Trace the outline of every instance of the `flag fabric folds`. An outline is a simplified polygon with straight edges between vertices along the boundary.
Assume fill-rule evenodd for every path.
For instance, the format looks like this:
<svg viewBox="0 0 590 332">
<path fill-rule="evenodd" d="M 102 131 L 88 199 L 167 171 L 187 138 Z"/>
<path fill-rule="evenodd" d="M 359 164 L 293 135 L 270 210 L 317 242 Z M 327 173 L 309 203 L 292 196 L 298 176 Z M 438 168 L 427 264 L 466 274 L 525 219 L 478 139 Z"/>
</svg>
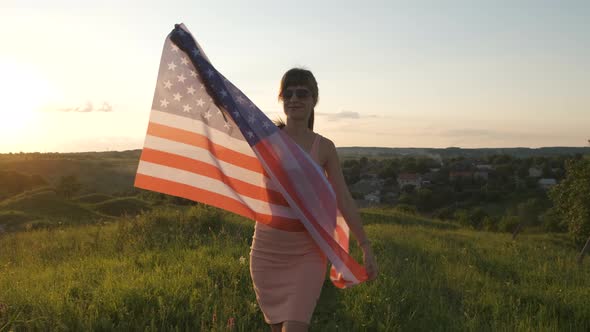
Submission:
<svg viewBox="0 0 590 332">
<path fill-rule="evenodd" d="M 146 137 L 135 180 L 136 187 L 181 197 L 218 207 L 282 230 L 296 232 L 307 231 L 332 263 L 330 274 L 333 284 L 341 288 L 359 284 L 367 279 L 366 270 L 348 254 L 349 230 L 337 207 L 336 196 L 321 167 L 286 134 L 277 127 L 255 104 L 213 67 L 201 48 L 184 25 L 176 25 L 165 41 Z"/>
</svg>

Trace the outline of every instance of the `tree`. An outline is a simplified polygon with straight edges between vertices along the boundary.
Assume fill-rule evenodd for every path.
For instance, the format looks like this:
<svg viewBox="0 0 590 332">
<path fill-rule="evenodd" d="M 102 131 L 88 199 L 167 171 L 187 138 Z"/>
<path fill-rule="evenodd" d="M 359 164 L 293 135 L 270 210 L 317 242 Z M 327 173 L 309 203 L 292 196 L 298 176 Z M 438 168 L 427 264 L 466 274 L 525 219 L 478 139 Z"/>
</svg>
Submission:
<svg viewBox="0 0 590 332">
<path fill-rule="evenodd" d="M 435 209 L 435 199 L 433 193 L 430 189 L 421 188 L 421 189 L 416 190 L 416 205 L 419 211 L 429 212 Z"/>
<path fill-rule="evenodd" d="M 516 213 L 519 219 L 519 223 L 513 233 L 512 239 L 514 240 L 521 230 L 525 226 L 537 225 L 539 223 L 540 205 L 541 205 L 538 199 L 532 198 L 524 202 L 518 204 L 516 208 Z"/>
<path fill-rule="evenodd" d="M 554 205 L 556 211 L 567 224 L 570 232 L 574 237 L 577 242 L 581 243 L 584 239 L 588 238 L 583 250 L 580 254 L 579 261 L 581 261 L 590 243 L 590 158 L 573 159 L 566 162 L 566 176 L 564 180 L 553 188 L 549 193 Z"/>
<path fill-rule="evenodd" d="M 68 199 L 69 199 L 79 191 L 82 187 L 75 175 L 71 175 L 67 176 L 62 176 L 56 188 L 57 192 L 61 195 Z"/>
</svg>

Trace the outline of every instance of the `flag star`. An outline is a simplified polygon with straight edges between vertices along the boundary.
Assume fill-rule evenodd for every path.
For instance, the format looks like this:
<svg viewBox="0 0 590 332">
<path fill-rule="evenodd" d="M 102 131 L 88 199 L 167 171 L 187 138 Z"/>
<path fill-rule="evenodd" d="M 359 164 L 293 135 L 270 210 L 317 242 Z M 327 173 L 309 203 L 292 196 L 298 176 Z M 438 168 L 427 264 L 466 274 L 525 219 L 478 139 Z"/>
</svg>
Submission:
<svg viewBox="0 0 590 332">
<path fill-rule="evenodd" d="M 200 53 L 198 49 L 197 48 L 193 48 L 192 53 L 192 54 L 196 56 L 200 55 Z"/>
<path fill-rule="evenodd" d="M 167 108 L 165 107 L 167 107 L 169 103 L 166 99 L 161 99 L 163 100 L 160 100 L 161 107 Z"/>
<path fill-rule="evenodd" d="M 181 62 L 183 65 L 188 65 L 188 59 L 186 57 L 182 57 Z"/>
<path fill-rule="evenodd" d="M 192 77 L 196 77 L 197 75 L 197 74 L 194 70 L 190 70 L 190 76 Z"/>
<path fill-rule="evenodd" d="M 178 93 L 176 93 L 173 95 L 174 99 L 174 100 L 179 101 L 181 100 L 182 97 L 183 96 Z"/>
<path fill-rule="evenodd" d="M 249 124 L 250 123 L 254 123 L 256 119 L 253 115 L 250 115 L 248 119 Z"/>
<path fill-rule="evenodd" d="M 204 84 L 200 84 L 200 89 L 204 89 L 205 88 Z"/>
<path fill-rule="evenodd" d="M 208 77 L 212 77 L 214 75 L 214 71 L 211 69 L 210 68 L 207 72 Z"/>
<path fill-rule="evenodd" d="M 240 113 L 238 111 L 234 111 L 233 113 L 235 118 L 236 118 L 236 119 L 240 117 Z"/>
<path fill-rule="evenodd" d="M 183 111 L 186 112 L 190 112 L 190 111 L 192 108 L 187 104 L 183 106 Z"/>
<path fill-rule="evenodd" d="M 184 82 L 186 79 L 186 77 L 182 74 L 180 75 L 178 75 L 177 78 L 179 82 L 184 83 Z"/>
<path fill-rule="evenodd" d="M 212 117 L 212 115 L 209 110 L 205 113 L 204 117 L 208 120 Z"/>
<path fill-rule="evenodd" d="M 228 129 L 228 131 L 231 127 L 228 122 L 225 122 L 224 124 L 224 128 Z"/>
<path fill-rule="evenodd" d="M 196 91 L 194 87 L 192 86 L 191 86 L 187 88 L 187 93 L 193 95 L 194 95 L 195 91 Z"/>
<path fill-rule="evenodd" d="M 236 98 L 238 103 L 241 104 L 242 104 L 246 101 L 245 100 L 241 95 L 237 95 L 239 96 Z"/>
<path fill-rule="evenodd" d="M 222 97 L 222 98 L 227 96 L 228 94 L 225 90 L 221 90 L 220 93 Z"/>
<path fill-rule="evenodd" d="M 250 138 L 254 137 L 254 134 L 250 131 L 248 131 L 247 134 L 249 137 Z"/>
<path fill-rule="evenodd" d="M 171 51 L 178 52 L 179 50 L 178 46 L 177 46 L 174 44 L 172 44 L 171 49 Z"/>
<path fill-rule="evenodd" d="M 172 85 L 172 84 L 169 80 L 165 82 L 164 83 L 164 87 L 168 89 L 171 89 Z"/>
<path fill-rule="evenodd" d="M 217 114 L 220 115 L 222 114 L 222 111 L 219 109 L 218 108 Z"/>
<path fill-rule="evenodd" d="M 271 125 L 266 121 L 264 121 L 263 124 L 263 128 L 266 129 Z"/>
<path fill-rule="evenodd" d="M 177 66 L 174 62 L 170 62 L 172 63 L 168 63 L 168 70 L 170 70 L 174 71 Z"/>
<path fill-rule="evenodd" d="M 202 98 L 199 98 L 199 100 L 197 100 L 197 103 L 199 107 L 203 107 L 205 104 L 205 103 Z"/>
</svg>

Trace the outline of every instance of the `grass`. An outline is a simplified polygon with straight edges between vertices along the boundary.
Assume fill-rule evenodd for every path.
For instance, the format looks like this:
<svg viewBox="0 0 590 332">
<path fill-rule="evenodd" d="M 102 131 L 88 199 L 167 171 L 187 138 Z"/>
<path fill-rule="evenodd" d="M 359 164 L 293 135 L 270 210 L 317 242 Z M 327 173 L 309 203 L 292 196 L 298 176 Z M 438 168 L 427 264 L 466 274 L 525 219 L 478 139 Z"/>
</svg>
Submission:
<svg viewBox="0 0 590 332">
<path fill-rule="evenodd" d="M 4 234 L 0 239 L 0 331 L 17 330 L 140 330 L 157 331 L 183 330 L 226 331 L 228 320 L 234 319 L 236 331 L 268 331 L 254 297 L 247 261 L 253 226 L 251 222 L 215 209 L 200 206 L 187 208 L 156 209 L 136 217 L 124 217 L 113 223 L 66 227 L 44 230 Z M 400 214 L 389 210 L 363 210 L 367 231 L 372 241 L 381 273 L 376 281 L 340 291 L 326 281 L 312 321 L 311 331 L 555 331 L 590 330 L 590 268 L 575 264 L 576 251 L 567 237 L 555 234 L 523 235 L 514 243 L 509 235 L 473 231 L 447 226 L 444 222 Z M 353 255 L 358 259 L 359 251 L 353 245 Z"/>
<path fill-rule="evenodd" d="M 132 197 L 122 197 L 118 198 L 115 198 L 94 204 L 94 209 L 99 212 L 106 215 L 113 216 L 134 215 L 138 214 L 142 211 L 150 209 L 149 203 L 142 200 Z"/>
<path fill-rule="evenodd" d="M 91 193 L 93 194 L 88 194 L 84 195 L 74 198 L 75 201 L 81 203 L 86 203 L 91 204 L 100 203 L 110 199 L 111 199 L 115 198 L 113 196 L 99 193 Z"/>
</svg>

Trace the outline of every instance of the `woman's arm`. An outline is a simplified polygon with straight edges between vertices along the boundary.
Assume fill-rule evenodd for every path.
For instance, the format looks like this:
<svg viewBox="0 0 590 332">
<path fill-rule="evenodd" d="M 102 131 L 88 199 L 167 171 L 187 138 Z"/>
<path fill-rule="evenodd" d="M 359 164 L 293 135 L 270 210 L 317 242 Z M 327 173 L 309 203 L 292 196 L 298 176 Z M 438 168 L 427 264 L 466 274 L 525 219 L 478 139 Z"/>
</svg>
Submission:
<svg viewBox="0 0 590 332">
<path fill-rule="evenodd" d="M 377 272 L 377 267 L 373 256 L 371 247 L 363 227 L 361 218 L 356 204 L 349 191 L 344 178 L 335 146 L 331 140 L 325 139 L 328 158 L 325 165 L 325 169 L 329 180 L 336 194 L 338 206 L 350 229 L 362 250 L 366 269 L 370 279 L 375 279 Z"/>
</svg>

